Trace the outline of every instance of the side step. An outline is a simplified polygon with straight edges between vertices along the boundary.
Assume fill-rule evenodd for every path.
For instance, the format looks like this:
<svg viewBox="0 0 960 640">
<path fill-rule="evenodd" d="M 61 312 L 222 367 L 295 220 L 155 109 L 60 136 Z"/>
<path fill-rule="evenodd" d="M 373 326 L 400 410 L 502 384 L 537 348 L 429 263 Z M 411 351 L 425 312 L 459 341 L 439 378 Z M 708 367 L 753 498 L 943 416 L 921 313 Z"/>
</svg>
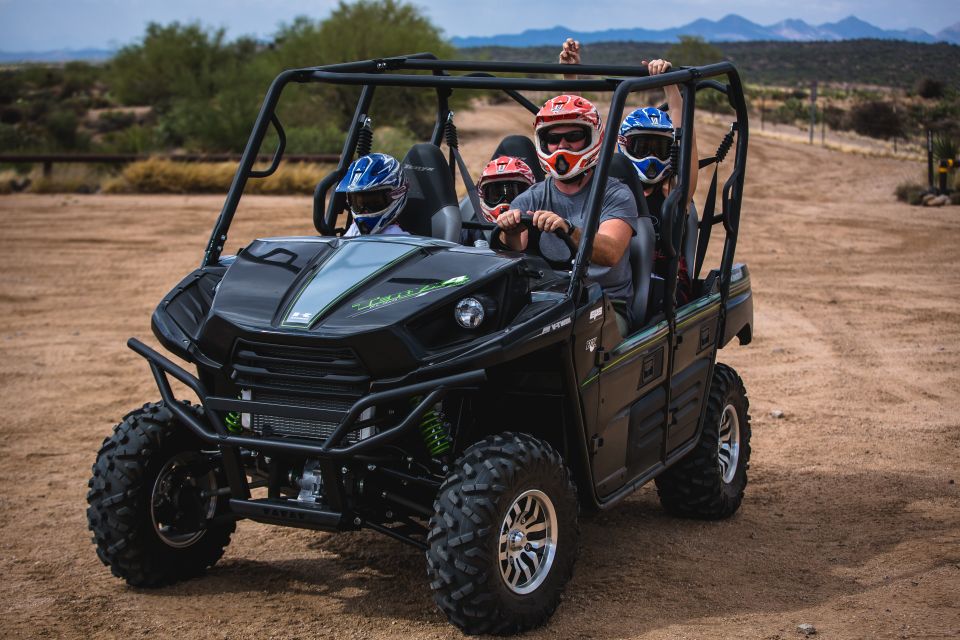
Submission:
<svg viewBox="0 0 960 640">
<path fill-rule="evenodd" d="M 233 498 L 229 501 L 231 509 L 237 516 L 265 523 L 328 531 L 336 531 L 356 528 L 352 526 L 343 527 L 343 514 L 327 510 L 292 500 L 272 499 L 262 499 L 246 500 Z"/>
</svg>

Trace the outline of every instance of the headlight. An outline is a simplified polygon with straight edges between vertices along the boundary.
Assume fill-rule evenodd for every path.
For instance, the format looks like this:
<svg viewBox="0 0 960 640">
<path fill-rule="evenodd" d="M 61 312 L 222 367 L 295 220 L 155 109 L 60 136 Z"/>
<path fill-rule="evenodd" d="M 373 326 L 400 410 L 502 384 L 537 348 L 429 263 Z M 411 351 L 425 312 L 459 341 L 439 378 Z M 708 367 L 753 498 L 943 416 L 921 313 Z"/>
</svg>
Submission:
<svg viewBox="0 0 960 640">
<path fill-rule="evenodd" d="M 471 297 L 467 297 L 459 301 L 455 306 L 454 315 L 459 325 L 466 329 L 475 329 L 481 325 L 484 319 L 485 315 L 483 304 L 475 298 Z"/>
</svg>

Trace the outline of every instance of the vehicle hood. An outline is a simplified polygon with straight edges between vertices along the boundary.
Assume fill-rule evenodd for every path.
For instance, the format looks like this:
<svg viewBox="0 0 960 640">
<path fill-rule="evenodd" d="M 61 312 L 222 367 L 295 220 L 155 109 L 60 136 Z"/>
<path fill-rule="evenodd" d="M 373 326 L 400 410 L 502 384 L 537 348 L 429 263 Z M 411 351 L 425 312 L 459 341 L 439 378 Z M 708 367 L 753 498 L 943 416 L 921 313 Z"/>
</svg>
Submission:
<svg viewBox="0 0 960 640">
<path fill-rule="evenodd" d="M 459 296 L 511 266 L 518 258 L 432 239 L 413 236 L 370 236 L 348 239 L 302 237 L 258 239 L 240 253 L 227 270 L 215 293 L 208 325 L 230 324 L 242 330 L 321 335 L 335 338 L 384 329 L 449 298 Z"/>
</svg>

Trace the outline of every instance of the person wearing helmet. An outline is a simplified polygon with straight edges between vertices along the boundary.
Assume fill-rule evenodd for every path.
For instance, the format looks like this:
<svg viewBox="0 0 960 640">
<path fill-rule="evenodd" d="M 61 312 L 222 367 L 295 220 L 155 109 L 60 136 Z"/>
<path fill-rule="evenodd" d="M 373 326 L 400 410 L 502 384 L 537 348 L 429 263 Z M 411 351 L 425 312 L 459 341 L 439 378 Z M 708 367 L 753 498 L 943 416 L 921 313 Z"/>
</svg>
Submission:
<svg viewBox="0 0 960 640">
<path fill-rule="evenodd" d="M 563 231 L 569 234 L 575 243 L 579 244 L 594 167 L 597 163 L 604 132 L 599 112 L 589 100 L 577 95 L 561 95 L 547 101 L 537 114 L 534 122 L 537 156 L 548 177 L 545 181 L 535 184 L 514 199 L 509 209 L 495 218 L 500 230 L 494 238 L 506 247 L 515 250 L 533 250 L 554 262 L 568 262 L 572 257 L 566 244 L 550 232 Z M 609 177 L 605 186 L 598 230 L 593 243 L 589 276 L 599 283 L 614 305 L 622 335 L 628 335 L 630 325 L 629 304 L 633 296 L 633 285 L 628 252 L 630 239 L 636 233 L 638 213 L 636 203 L 628 187 L 618 180 Z M 528 231 L 520 222 L 521 213 L 533 213 L 533 228 Z"/>
<path fill-rule="evenodd" d="M 406 201 L 408 186 L 400 163 L 390 155 L 379 153 L 372 153 L 361 157 L 351 163 L 335 191 L 345 194 L 348 206 L 353 217 L 353 223 L 344 234 L 344 237 L 373 234 L 408 234 L 395 221 Z"/>
<path fill-rule="evenodd" d="M 500 156 L 487 163 L 477 184 L 477 188 L 480 202 L 481 217 L 488 222 L 495 223 L 498 216 L 510 208 L 510 203 L 535 183 L 535 178 L 532 170 L 522 159 L 511 156 Z"/>
<path fill-rule="evenodd" d="M 675 135 L 674 121 L 682 122 L 683 98 L 676 84 L 664 87 L 665 97 L 669 107 L 669 114 L 653 106 L 636 109 L 626 116 L 620 128 L 618 138 L 618 150 L 626 156 L 634 166 L 643 185 L 648 210 L 658 221 L 664 200 L 675 185 L 675 168 L 671 166 L 670 157 Z M 681 254 L 676 294 L 678 305 L 686 304 L 692 296 L 692 284 L 685 258 Z M 691 139 L 692 145 L 688 206 L 692 205 L 698 179 L 699 162 L 695 130 Z M 580 63 L 581 50 L 579 42 L 569 38 L 563 44 L 559 59 L 560 64 L 576 65 Z M 646 65 L 650 76 L 665 73 L 673 67 L 668 60 L 656 59 L 651 61 L 642 60 L 641 64 Z M 658 248 L 654 261 L 654 276 L 663 279 L 669 260 Z M 577 79 L 577 74 L 566 74 L 564 79 Z"/>
<path fill-rule="evenodd" d="M 658 220 L 666 198 L 675 185 L 674 173 L 671 164 L 671 149 L 674 145 L 675 131 L 670 115 L 655 107 L 643 107 L 635 110 L 626 116 L 620 128 L 618 139 L 618 150 L 628 158 L 635 168 L 642 183 L 648 210 Z M 692 298 L 692 285 L 685 257 L 682 253 L 679 258 L 676 300 L 678 305 L 686 304 Z M 653 273 L 656 277 L 665 278 L 670 259 L 658 247 L 654 257 Z M 697 169 L 691 171 L 690 199 L 688 205 L 692 202 L 692 194 L 696 187 Z M 694 137 L 691 164 L 697 161 L 696 141 Z M 673 90 L 679 95 L 674 85 Z"/>
</svg>

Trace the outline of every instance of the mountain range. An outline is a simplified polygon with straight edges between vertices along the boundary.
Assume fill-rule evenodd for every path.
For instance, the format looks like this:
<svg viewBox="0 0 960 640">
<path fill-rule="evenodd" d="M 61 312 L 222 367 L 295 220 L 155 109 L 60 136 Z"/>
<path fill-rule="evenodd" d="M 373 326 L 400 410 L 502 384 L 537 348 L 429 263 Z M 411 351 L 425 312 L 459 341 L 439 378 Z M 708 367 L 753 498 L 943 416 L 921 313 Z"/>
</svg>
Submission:
<svg viewBox="0 0 960 640">
<path fill-rule="evenodd" d="M 486 36 L 451 37 L 452 44 L 459 48 L 494 46 L 522 47 L 560 44 L 566 37 L 572 37 L 584 43 L 607 42 L 675 42 L 681 35 L 698 36 L 710 42 L 739 42 L 762 41 L 787 42 L 837 41 L 863 39 L 900 40 L 922 43 L 946 42 L 960 45 L 960 21 L 934 34 L 916 28 L 904 30 L 885 30 L 852 16 L 834 23 L 811 25 L 800 19 L 789 19 L 767 26 L 760 25 L 733 13 L 717 20 L 699 19 L 679 27 L 657 30 L 638 28 L 622 28 L 588 32 L 578 31 L 562 26 L 544 29 L 530 29 L 517 34 L 505 34 Z M 0 52 L 0 63 L 38 62 L 57 63 L 78 60 L 93 62 L 105 61 L 113 56 L 116 51 L 103 49 L 68 50 L 18 52 Z"/>
<path fill-rule="evenodd" d="M 698 36 L 709 42 L 783 41 L 831 41 L 861 39 L 903 40 L 924 43 L 947 42 L 960 45 L 960 21 L 934 34 L 919 29 L 885 30 L 852 16 L 837 22 L 811 25 L 800 19 L 789 19 L 767 26 L 760 25 L 735 14 L 730 14 L 716 21 L 699 19 L 683 26 L 659 30 L 636 28 L 622 28 L 588 32 L 578 31 L 561 26 L 551 28 L 526 30 L 518 34 L 506 34 L 487 36 L 453 37 L 451 41 L 458 48 L 486 46 L 523 46 L 558 45 L 569 36 L 585 43 L 619 41 L 674 42 L 681 36 Z"/>
</svg>

